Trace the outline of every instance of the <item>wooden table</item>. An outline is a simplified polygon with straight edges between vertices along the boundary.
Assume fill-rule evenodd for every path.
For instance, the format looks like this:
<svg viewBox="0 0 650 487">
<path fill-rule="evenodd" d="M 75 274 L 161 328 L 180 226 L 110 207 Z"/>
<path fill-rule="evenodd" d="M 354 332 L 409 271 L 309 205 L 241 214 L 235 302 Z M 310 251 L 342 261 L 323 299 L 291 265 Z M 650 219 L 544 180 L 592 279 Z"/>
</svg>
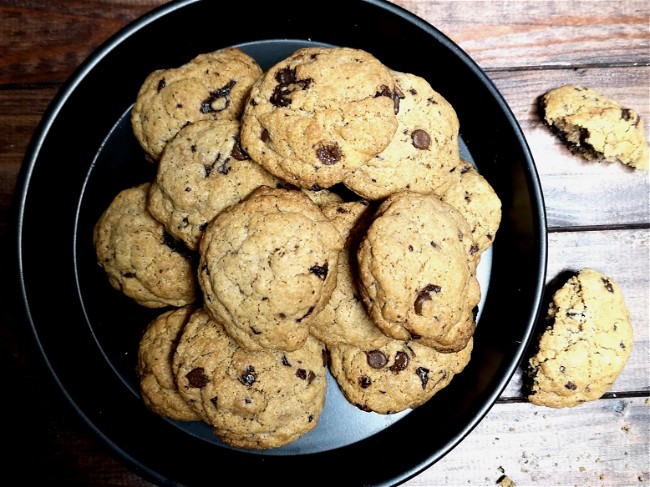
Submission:
<svg viewBox="0 0 650 487">
<path fill-rule="evenodd" d="M 592 267 L 617 280 L 625 295 L 635 332 L 635 347 L 626 367 L 609 393 L 599 400 L 575 408 L 555 410 L 526 403 L 520 392 L 521 375 L 518 371 L 492 410 L 460 445 L 434 465 L 406 483 L 410 486 L 455 485 L 495 485 L 507 477 L 520 486 L 576 485 L 595 486 L 650 485 L 649 447 L 650 399 L 649 329 L 649 176 L 618 164 L 586 163 L 571 154 L 543 125 L 536 110 L 536 97 L 552 88 L 569 82 L 591 86 L 637 110 L 650 128 L 650 3 L 646 1 L 456 1 L 398 0 L 394 1 L 440 29 L 463 48 L 484 69 L 507 100 L 522 127 L 535 158 L 544 193 L 549 227 L 548 281 L 563 271 Z M 130 21 L 164 2 L 159 0 L 74 0 L 39 2 L 23 0 L 0 0 L 0 227 L 3 288 L 0 327 L 3 424 L 3 446 L 10 452 L 3 454 L 0 482 L 6 485 L 43 485 L 144 486 L 151 485 L 116 459 L 68 407 L 42 365 L 18 306 L 16 286 L 9 271 L 13 258 L 12 195 L 28 141 L 47 106 L 63 82 L 94 48 Z"/>
</svg>

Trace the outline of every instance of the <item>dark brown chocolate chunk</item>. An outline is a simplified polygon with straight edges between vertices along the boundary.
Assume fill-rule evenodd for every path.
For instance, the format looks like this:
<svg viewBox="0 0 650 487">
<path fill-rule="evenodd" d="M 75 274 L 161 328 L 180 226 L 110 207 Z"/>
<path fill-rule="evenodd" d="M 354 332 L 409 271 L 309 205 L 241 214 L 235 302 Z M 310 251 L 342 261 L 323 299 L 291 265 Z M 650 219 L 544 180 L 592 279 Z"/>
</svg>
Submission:
<svg viewBox="0 0 650 487">
<path fill-rule="evenodd" d="M 239 137 L 235 137 L 235 142 L 231 151 L 231 155 L 235 160 L 242 161 L 250 159 L 250 157 L 242 147 Z"/>
<path fill-rule="evenodd" d="M 226 85 L 216 90 L 210 92 L 208 98 L 207 98 L 201 102 L 200 111 L 204 114 L 223 111 L 230 105 L 230 101 L 229 96 L 232 89 L 236 85 L 236 80 L 230 80 Z M 221 106 L 215 108 L 214 103 L 218 100 L 222 101 Z"/>
<path fill-rule="evenodd" d="M 421 129 L 415 129 L 411 134 L 412 143 L 415 148 L 420 150 L 424 150 L 429 149 L 431 141 L 429 134 L 425 131 Z"/>
<path fill-rule="evenodd" d="M 423 302 L 432 300 L 430 293 L 433 292 L 438 293 L 441 291 L 441 287 L 437 285 L 433 284 L 429 284 L 422 289 L 423 290 L 418 291 L 416 299 L 414 303 L 414 307 L 416 314 L 421 316 L 422 312 Z"/>
<path fill-rule="evenodd" d="M 430 371 L 426 368 L 422 367 L 418 367 L 416 370 L 416 373 L 419 377 L 421 381 L 423 390 L 425 389 L 429 379 L 428 375 Z"/>
<path fill-rule="evenodd" d="M 614 291 L 613 287 L 611 283 L 608 279 L 604 278 L 602 278 L 602 281 L 604 285 L 606 290 L 611 293 L 614 293 Z"/>
<path fill-rule="evenodd" d="M 208 383 L 209 379 L 205 372 L 204 368 L 199 367 L 192 370 L 186 374 L 190 387 L 197 388 L 201 388 L 205 387 Z"/>
<path fill-rule="evenodd" d="M 367 388 L 372 384 L 372 380 L 369 377 L 365 376 L 360 376 L 358 379 L 359 384 L 362 389 L 366 389 Z"/>
<path fill-rule="evenodd" d="M 390 367 L 391 372 L 397 373 L 407 368 L 409 361 L 409 356 L 404 352 L 400 351 L 396 353 L 394 363 Z"/>
<path fill-rule="evenodd" d="M 270 134 L 267 129 L 263 129 L 263 130 L 260 137 L 263 142 L 266 143 L 270 142 L 271 140 Z"/>
<path fill-rule="evenodd" d="M 270 102 L 277 107 L 285 107 L 291 104 L 291 94 L 297 89 L 304 90 L 308 89 L 312 81 L 311 79 L 307 79 L 301 80 L 297 79 L 296 68 L 291 68 L 288 66 L 277 71 L 275 78 L 278 83 L 275 88 L 270 98 Z"/>
<path fill-rule="evenodd" d="M 388 359 L 384 353 L 378 350 L 371 350 L 366 353 L 367 362 L 369 366 L 375 369 L 380 369 L 384 367 L 387 363 Z"/>
<path fill-rule="evenodd" d="M 334 143 L 335 144 L 323 145 L 319 145 L 316 150 L 316 154 L 318 158 L 323 164 L 327 165 L 331 165 L 335 164 L 341 160 L 342 156 L 342 152 L 338 144 Z"/>
<path fill-rule="evenodd" d="M 325 280 L 328 274 L 328 264 L 327 262 L 321 266 L 319 265 L 315 265 L 309 268 L 310 272 L 315 275 L 322 280 Z"/>
<path fill-rule="evenodd" d="M 286 355 L 283 355 L 282 358 L 282 362 L 281 360 L 282 365 L 287 366 L 291 366 L 291 364 Z"/>
<path fill-rule="evenodd" d="M 163 78 L 159 80 L 157 87 L 157 92 L 159 92 L 166 87 L 166 80 Z"/>
<path fill-rule="evenodd" d="M 572 382 L 570 381 L 565 384 L 565 388 L 569 389 L 570 390 L 576 390 L 577 388 L 577 386 Z"/>
<path fill-rule="evenodd" d="M 241 383 L 247 386 L 251 385 L 255 382 L 257 378 L 255 370 L 252 365 L 248 365 L 243 373 L 240 375 L 239 379 Z"/>
</svg>

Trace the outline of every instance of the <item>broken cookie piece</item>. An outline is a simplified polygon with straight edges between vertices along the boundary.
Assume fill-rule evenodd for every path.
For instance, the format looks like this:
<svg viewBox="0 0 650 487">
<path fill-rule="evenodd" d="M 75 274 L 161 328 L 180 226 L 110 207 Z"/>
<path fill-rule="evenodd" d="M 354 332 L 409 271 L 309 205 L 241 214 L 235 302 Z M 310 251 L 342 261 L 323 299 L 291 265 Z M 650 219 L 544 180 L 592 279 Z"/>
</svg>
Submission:
<svg viewBox="0 0 650 487">
<path fill-rule="evenodd" d="M 572 151 L 590 161 L 607 162 L 619 162 L 640 170 L 648 170 L 648 146 L 643 123 L 639 115 L 633 109 L 625 107 L 617 101 L 590 88 L 578 85 L 565 85 L 548 91 L 540 99 L 540 106 L 544 120 L 562 139 Z"/>
<path fill-rule="evenodd" d="M 542 333 L 535 353 L 529 360 L 524 394 L 531 403 L 554 408 L 573 407 L 585 402 L 599 399 L 612 385 L 623 369 L 631 353 L 633 342 L 633 332 L 628 311 L 621 289 L 614 280 L 593 269 L 583 269 L 570 278 L 554 293 L 546 315 L 547 327 Z"/>
</svg>

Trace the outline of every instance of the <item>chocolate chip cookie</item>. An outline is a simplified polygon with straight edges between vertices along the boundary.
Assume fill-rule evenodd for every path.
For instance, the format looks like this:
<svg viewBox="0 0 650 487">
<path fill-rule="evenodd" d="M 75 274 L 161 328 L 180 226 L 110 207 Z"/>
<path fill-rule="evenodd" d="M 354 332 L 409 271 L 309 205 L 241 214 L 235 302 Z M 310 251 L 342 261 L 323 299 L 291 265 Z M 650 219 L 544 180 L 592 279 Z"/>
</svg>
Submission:
<svg viewBox="0 0 650 487">
<path fill-rule="evenodd" d="M 253 87 L 242 117 L 241 145 L 251 157 L 276 176 L 302 188 L 328 188 L 342 181 L 349 172 L 359 167 L 386 148 L 397 129 L 395 82 L 388 69 L 377 59 L 366 51 L 345 47 L 306 47 L 298 50 L 266 71 Z"/>
<path fill-rule="evenodd" d="M 311 333 L 325 343 L 328 347 L 341 343 L 346 343 L 361 347 L 374 347 L 387 343 L 390 339 L 373 321 L 367 312 L 358 287 L 358 269 L 356 263 L 356 252 L 360 238 L 372 216 L 373 209 L 365 200 L 326 204 L 322 209 L 323 213 L 332 221 L 341 234 L 346 239 L 346 243 L 339 256 L 336 286 L 328 302 L 314 318 L 311 325 Z"/>
<path fill-rule="evenodd" d="M 467 222 L 459 211 L 435 195 L 401 191 L 391 195 L 381 204 L 367 232 L 361 242 L 358 252 L 361 295 L 372 319 L 387 335 L 403 341 L 414 340 L 443 352 L 455 352 L 464 348 L 472 337 L 475 326 L 475 309 L 480 299 L 480 290 L 476 275 L 478 248 Z"/>
<path fill-rule="evenodd" d="M 155 70 L 146 77 L 138 92 L 131 114 L 131 123 L 134 135 L 144 150 L 146 158 L 152 162 L 157 162 L 167 143 L 186 125 L 201 120 L 232 120 L 239 119 L 246 99 L 254 82 L 261 76 L 262 70 L 254 59 L 238 48 L 226 48 L 220 50 L 200 54 L 179 67 Z"/>
<path fill-rule="evenodd" d="M 570 149 L 590 161 L 607 162 L 617 161 L 640 170 L 648 170 L 648 145 L 643 122 L 637 112 L 630 108 L 623 106 L 620 102 L 593 89 L 578 85 L 565 85 L 548 91 L 539 99 L 544 120 L 567 144 Z"/>
<path fill-rule="evenodd" d="M 254 191 L 244 200 L 223 210 L 207 227 L 200 242 L 198 276 L 206 308 L 243 347 L 253 350 L 267 348 L 291 351 L 301 347 L 307 338 L 311 321 L 329 299 L 336 283 L 338 255 L 343 245 L 342 237 L 330 221 L 303 191 L 290 189 L 261 187 Z"/>
<path fill-rule="evenodd" d="M 163 225 L 150 214 L 146 207 L 147 197 L 151 183 L 144 183 L 137 186 L 125 189 L 117 194 L 95 224 L 93 232 L 93 240 L 98 264 L 105 271 L 111 285 L 144 307 L 155 308 L 170 306 L 180 307 L 193 303 L 198 295 L 193 257 L 185 246 L 167 233 Z"/>
<path fill-rule="evenodd" d="M 554 293 L 546 315 L 547 326 L 539 338 L 535 352 L 529 360 L 525 388 L 526 396 L 531 403 L 556 408 L 573 407 L 585 402 L 596 400 L 608 391 L 623 369 L 631 353 L 633 344 L 633 331 L 622 291 L 615 280 L 593 269 L 585 268 L 573 275 Z"/>
<path fill-rule="evenodd" d="M 248 157 L 239 144 L 240 123 L 236 120 L 202 120 L 186 126 L 169 142 L 160 159 L 156 175 L 149 192 L 148 209 L 155 218 L 164 224 L 169 233 L 186 244 L 190 250 L 197 250 L 199 240 L 207 224 L 224 208 L 240 201 L 258 187 L 263 185 L 272 186 L 278 183 L 277 179 Z"/>
<path fill-rule="evenodd" d="M 178 390 L 172 364 L 174 354 L 185 325 L 193 311 L 193 307 L 187 306 L 166 311 L 150 322 L 144 332 L 139 343 L 136 370 L 139 382 L 140 392 L 144 403 L 151 411 L 159 415 L 182 421 L 192 421 L 200 419 L 194 410 L 185 400 Z"/>
<path fill-rule="evenodd" d="M 424 193 L 443 194 L 452 181 L 452 172 L 459 162 L 459 123 L 457 115 L 450 103 L 440 94 L 433 89 L 427 80 L 411 73 L 391 71 L 396 83 L 398 96 L 397 115 L 398 127 L 387 148 L 357 169 L 353 171 L 344 179 L 344 183 L 348 188 L 367 199 L 382 199 L 399 190 L 408 190 Z"/>
<path fill-rule="evenodd" d="M 501 222 L 501 201 L 494 189 L 486 179 L 468 162 L 461 159 L 459 164 L 454 173 L 454 180 L 442 197 L 443 200 L 458 209 L 470 225 L 472 235 L 477 245 L 477 251 L 480 255 L 492 245 Z"/>
<path fill-rule="evenodd" d="M 190 317 L 180 338 L 173 360 L 173 367 L 179 392 L 193 408 L 202 420 L 213 427 L 215 435 L 227 443 L 238 448 L 263 449 L 280 447 L 297 439 L 315 427 L 324 408 L 326 389 L 326 353 L 322 343 L 310 335 L 301 348 L 291 352 L 268 350 L 251 351 L 240 346 L 223 327 L 203 309 L 198 309 Z"/>
<path fill-rule="evenodd" d="M 474 341 L 470 340 L 461 351 L 454 353 L 441 353 L 430 347 L 424 346 L 415 341 L 392 340 L 381 346 L 374 348 L 361 348 L 353 345 L 341 343 L 329 348 L 330 354 L 330 369 L 332 374 L 348 401 L 363 410 L 384 414 L 395 413 L 422 405 L 451 382 L 454 377 L 464 369 L 470 359 Z"/>
</svg>

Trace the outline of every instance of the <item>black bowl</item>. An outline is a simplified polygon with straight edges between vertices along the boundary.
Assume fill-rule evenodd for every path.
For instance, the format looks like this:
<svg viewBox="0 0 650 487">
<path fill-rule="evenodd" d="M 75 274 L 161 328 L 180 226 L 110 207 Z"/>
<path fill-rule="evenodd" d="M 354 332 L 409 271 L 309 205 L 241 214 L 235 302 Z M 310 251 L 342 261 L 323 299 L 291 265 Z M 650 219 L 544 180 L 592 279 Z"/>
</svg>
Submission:
<svg viewBox="0 0 650 487">
<path fill-rule="evenodd" d="M 69 401 L 94 432 L 142 476 L 161 485 L 212 485 L 218 476 L 230 472 L 252 484 L 279 480 L 285 485 L 330 484 L 343 474 L 347 485 L 385 485 L 402 483 L 439 460 L 473 429 L 493 405 L 519 365 L 539 312 L 546 272 L 546 222 L 542 194 L 534 162 L 517 121 L 488 77 L 462 50 L 431 25 L 395 5 L 382 1 L 333 1 L 311 8 L 298 1 L 266 2 L 249 6 L 205 0 L 173 2 L 150 13 L 119 32 L 91 55 L 58 92 L 33 137 L 20 174 L 17 207 L 17 236 L 19 277 L 27 318 L 47 365 Z M 331 377 L 325 410 L 316 428 L 294 443 L 278 449 L 262 451 L 239 451 L 218 441 L 205 424 L 172 422 L 148 412 L 140 399 L 134 370 L 138 339 L 149 321 L 161 311 L 144 309 L 111 288 L 96 263 L 92 240 L 92 226 L 119 190 L 154 178 L 154 166 L 146 162 L 130 128 L 129 113 L 143 79 L 154 69 L 179 66 L 200 53 L 237 45 L 255 57 L 264 69 L 306 45 L 348 46 L 367 50 L 392 69 L 421 75 L 454 106 L 460 121 L 463 154 L 475 164 L 503 201 L 503 219 L 495 242 L 482 263 L 482 300 L 472 359 L 466 369 L 430 401 L 415 410 L 388 416 L 360 411 L 346 402 Z M 31 242 L 48 242 L 47 252 L 30 246 Z M 56 323 L 60 311 L 65 310 L 64 322 Z"/>
</svg>

